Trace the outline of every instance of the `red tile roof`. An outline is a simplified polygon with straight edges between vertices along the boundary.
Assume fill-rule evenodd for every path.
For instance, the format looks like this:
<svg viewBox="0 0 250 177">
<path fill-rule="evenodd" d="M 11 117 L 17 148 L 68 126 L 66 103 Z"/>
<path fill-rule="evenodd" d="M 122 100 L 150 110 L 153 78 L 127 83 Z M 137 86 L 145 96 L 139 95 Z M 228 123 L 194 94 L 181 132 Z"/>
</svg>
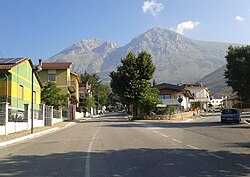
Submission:
<svg viewBox="0 0 250 177">
<path fill-rule="evenodd" d="M 42 65 L 42 69 L 65 69 L 70 68 L 70 67 L 72 63 L 73 62 L 60 62 L 62 63 L 57 62 L 53 62 L 47 63 L 43 62 Z"/>
</svg>

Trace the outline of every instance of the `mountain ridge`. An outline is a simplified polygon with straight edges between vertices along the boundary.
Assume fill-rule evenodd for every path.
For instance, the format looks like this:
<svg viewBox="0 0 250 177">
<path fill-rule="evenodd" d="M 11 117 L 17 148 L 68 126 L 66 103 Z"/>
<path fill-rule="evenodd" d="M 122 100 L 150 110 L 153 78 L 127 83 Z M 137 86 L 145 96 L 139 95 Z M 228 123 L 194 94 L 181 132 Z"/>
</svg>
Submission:
<svg viewBox="0 0 250 177">
<path fill-rule="evenodd" d="M 92 73 L 98 73 L 101 79 L 104 83 L 108 83 L 110 79 L 108 75 L 111 71 L 116 70 L 117 66 L 120 65 L 120 60 L 126 56 L 131 51 L 136 54 L 141 51 L 146 51 L 151 54 L 156 67 L 154 78 L 157 82 L 181 83 L 194 82 L 217 70 L 220 67 L 226 64 L 225 56 L 229 45 L 232 45 L 228 43 L 206 41 L 202 41 L 191 39 L 168 29 L 163 29 L 158 27 L 154 27 L 144 33 L 133 38 L 129 43 L 121 47 L 119 47 L 113 42 L 94 39 L 90 40 L 83 40 L 76 44 L 74 44 L 48 59 L 47 61 L 57 61 L 61 62 L 64 61 L 73 62 L 73 70 L 79 73 L 83 73 L 85 71 Z"/>
</svg>

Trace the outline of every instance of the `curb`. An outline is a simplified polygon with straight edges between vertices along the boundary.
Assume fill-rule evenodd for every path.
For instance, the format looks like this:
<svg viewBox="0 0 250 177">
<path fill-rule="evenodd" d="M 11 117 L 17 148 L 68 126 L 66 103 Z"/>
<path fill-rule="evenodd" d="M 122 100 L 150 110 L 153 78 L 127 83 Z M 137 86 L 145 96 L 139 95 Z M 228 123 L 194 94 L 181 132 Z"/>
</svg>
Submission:
<svg viewBox="0 0 250 177">
<path fill-rule="evenodd" d="M 24 140 L 31 139 L 36 138 L 34 137 L 39 137 L 43 135 L 48 133 L 53 132 L 59 129 L 59 127 L 55 127 L 55 128 L 50 129 L 39 132 L 32 134 L 28 135 L 15 139 L 13 139 L 8 141 L 2 142 L 0 143 L 0 147 L 1 147 L 11 144 L 19 142 Z"/>
<path fill-rule="evenodd" d="M 66 128 L 67 127 L 72 126 L 76 123 L 74 122 L 73 122 L 66 124 L 65 127 L 59 128 L 60 127 L 55 127 L 50 129 L 35 133 L 31 134 L 21 137 L 7 141 L 3 142 L 0 143 L 0 148 L 4 147 L 4 146 L 8 145 L 22 141 L 31 139 L 42 136 L 46 134 L 54 132 L 60 129 Z"/>
<path fill-rule="evenodd" d="M 73 122 L 66 124 L 65 127 L 71 126 L 75 124 L 75 122 Z"/>
</svg>

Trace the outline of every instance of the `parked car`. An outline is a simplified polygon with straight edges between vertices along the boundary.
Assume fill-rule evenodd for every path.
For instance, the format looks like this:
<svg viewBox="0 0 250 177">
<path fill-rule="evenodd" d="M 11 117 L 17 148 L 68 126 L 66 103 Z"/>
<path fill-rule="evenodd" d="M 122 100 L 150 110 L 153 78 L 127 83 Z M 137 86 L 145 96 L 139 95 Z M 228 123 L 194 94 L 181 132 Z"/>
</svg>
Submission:
<svg viewBox="0 0 250 177">
<path fill-rule="evenodd" d="M 233 108 L 225 108 L 227 109 L 223 109 L 221 113 L 221 120 L 222 124 L 224 122 L 235 122 L 240 123 L 241 119 L 240 113 L 237 109 Z"/>
</svg>

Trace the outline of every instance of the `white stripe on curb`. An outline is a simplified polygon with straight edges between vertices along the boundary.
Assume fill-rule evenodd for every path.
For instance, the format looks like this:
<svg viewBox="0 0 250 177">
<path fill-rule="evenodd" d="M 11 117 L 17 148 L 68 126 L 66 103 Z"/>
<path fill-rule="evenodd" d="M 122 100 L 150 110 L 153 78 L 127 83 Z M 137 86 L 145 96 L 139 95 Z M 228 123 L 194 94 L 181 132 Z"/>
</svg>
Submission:
<svg viewBox="0 0 250 177">
<path fill-rule="evenodd" d="M 56 128 L 49 129 L 41 132 L 30 134 L 26 136 L 21 137 L 16 139 L 8 140 L 10 141 L 2 142 L 0 143 L 0 147 L 1 147 L 11 144 L 25 140 L 30 139 L 41 136 L 48 133 L 55 131 L 59 129 L 59 127 L 54 127 Z"/>
<path fill-rule="evenodd" d="M 71 126 L 71 125 L 75 124 L 75 122 L 71 122 L 71 123 L 65 125 L 65 127 Z"/>
</svg>

